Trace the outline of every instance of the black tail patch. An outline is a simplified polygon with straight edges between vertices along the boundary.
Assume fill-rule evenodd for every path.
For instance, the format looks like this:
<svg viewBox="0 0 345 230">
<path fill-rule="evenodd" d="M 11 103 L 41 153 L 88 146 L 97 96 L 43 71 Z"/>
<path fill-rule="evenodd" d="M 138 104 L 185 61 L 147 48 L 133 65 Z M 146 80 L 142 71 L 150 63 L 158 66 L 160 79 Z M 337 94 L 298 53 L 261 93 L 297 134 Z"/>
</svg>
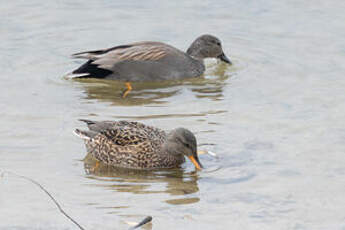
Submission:
<svg viewBox="0 0 345 230">
<path fill-rule="evenodd" d="M 87 74 L 89 75 L 78 77 L 81 78 L 88 78 L 92 77 L 93 78 L 104 78 L 113 73 L 112 72 L 112 71 L 104 69 L 97 67 L 99 66 L 95 64 L 94 65 L 92 60 L 89 60 L 77 69 L 72 72 L 74 74 Z"/>
</svg>

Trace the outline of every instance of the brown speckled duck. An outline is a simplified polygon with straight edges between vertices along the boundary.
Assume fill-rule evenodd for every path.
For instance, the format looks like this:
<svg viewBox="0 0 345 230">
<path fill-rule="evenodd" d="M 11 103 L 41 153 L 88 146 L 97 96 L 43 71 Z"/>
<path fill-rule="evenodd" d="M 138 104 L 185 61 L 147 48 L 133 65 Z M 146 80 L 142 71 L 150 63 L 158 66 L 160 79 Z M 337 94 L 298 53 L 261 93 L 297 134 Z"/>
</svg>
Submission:
<svg viewBox="0 0 345 230">
<path fill-rule="evenodd" d="M 126 168 L 141 169 L 176 168 L 185 161 L 184 156 L 188 157 L 198 170 L 202 168 L 197 153 L 197 142 L 193 133 L 184 128 L 179 128 L 166 132 L 160 129 L 137 122 L 125 121 L 100 121 L 80 120 L 87 124 L 89 129 L 88 131 L 75 130 L 75 134 L 85 140 L 87 151 L 93 155 L 97 160 L 109 165 Z"/>
</svg>

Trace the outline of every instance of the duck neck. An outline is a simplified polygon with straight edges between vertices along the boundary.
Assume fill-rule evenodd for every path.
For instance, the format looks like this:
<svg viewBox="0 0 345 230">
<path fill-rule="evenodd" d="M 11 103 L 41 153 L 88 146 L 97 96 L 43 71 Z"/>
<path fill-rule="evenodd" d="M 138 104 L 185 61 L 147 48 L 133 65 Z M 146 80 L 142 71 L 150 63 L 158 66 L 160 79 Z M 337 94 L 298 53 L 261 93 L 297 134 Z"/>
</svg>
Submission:
<svg viewBox="0 0 345 230">
<path fill-rule="evenodd" d="M 186 53 L 190 57 L 193 64 L 192 63 L 193 69 L 192 67 L 193 72 L 193 76 L 200 76 L 205 70 L 204 58 L 203 57 L 197 48 L 193 45 L 194 43 L 188 48 L 188 49 Z"/>
<path fill-rule="evenodd" d="M 188 48 L 186 53 L 191 57 L 194 59 L 198 60 L 199 62 L 203 63 L 203 59 L 204 59 L 203 55 L 202 55 L 200 50 L 197 45 L 196 46 L 193 42 L 192 45 Z"/>
<path fill-rule="evenodd" d="M 178 151 L 178 148 L 168 141 L 163 145 L 163 149 L 162 153 L 164 154 L 164 157 L 162 157 L 162 161 L 164 161 L 166 165 L 170 165 L 175 166 L 185 162 L 185 159 L 182 153 Z"/>
<path fill-rule="evenodd" d="M 179 147 L 175 142 L 170 140 L 171 136 L 169 135 L 163 146 L 163 152 L 167 154 L 168 155 L 178 158 L 182 156 L 181 152 L 177 150 L 180 148 Z"/>
</svg>

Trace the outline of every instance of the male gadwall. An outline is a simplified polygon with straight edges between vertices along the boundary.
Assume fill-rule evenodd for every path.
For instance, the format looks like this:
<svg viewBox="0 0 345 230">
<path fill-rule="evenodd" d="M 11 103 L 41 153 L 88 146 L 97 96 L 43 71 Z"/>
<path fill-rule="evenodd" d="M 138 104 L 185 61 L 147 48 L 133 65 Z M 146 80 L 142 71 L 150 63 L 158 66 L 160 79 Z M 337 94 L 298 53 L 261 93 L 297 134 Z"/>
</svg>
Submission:
<svg viewBox="0 0 345 230">
<path fill-rule="evenodd" d="M 89 129 L 88 131 L 75 130 L 75 134 L 85 140 L 85 144 L 88 152 L 92 154 L 97 160 L 108 165 L 125 168 L 144 169 L 172 168 L 177 167 L 185 161 L 184 156 L 188 157 L 198 170 L 202 168 L 197 153 L 197 142 L 193 133 L 184 128 L 179 128 L 166 132 L 160 129 L 137 122 L 123 121 L 100 121 L 80 120 L 87 124 Z"/>
<path fill-rule="evenodd" d="M 132 88 L 130 82 L 139 81 L 153 81 L 176 80 L 201 76 L 205 70 L 203 59 L 208 58 L 217 58 L 231 65 L 231 62 L 225 54 L 224 54 L 220 40 L 216 37 L 211 35 L 202 35 L 191 44 L 186 53 L 181 51 L 176 48 L 164 43 L 148 41 L 144 42 L 140 42 L 112 47 L 107 49 L 82 52 L 71 55 L 75 58 L 87 59 L 88 61 L 68 75 L 69 78 L 94 78 L 111 79 L 125 81 L 127 89 L 124 95 L 125 97 Z"/>
</svg>

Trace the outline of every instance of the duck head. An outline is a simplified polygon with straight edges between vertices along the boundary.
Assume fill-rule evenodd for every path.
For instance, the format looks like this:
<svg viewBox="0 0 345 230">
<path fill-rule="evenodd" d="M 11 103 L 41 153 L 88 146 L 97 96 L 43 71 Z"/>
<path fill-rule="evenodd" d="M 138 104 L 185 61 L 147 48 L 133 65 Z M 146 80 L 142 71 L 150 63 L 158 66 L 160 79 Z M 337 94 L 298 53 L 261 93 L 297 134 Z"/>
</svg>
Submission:
<svg viewBox="0 0 345 230">
<path fill-rule="evenodd" d="M 172 130 L 168 135 L 167 141 L 165 146 L 167 151 L 172 154 L 179 155 L 177 154 L 182 154 L 190 159 L 190 160 L 198 170 L 202 169 L 203 167 L 199 160 L 197 153 L 197 142 L 195 137 L 194 134 L 190 131 L 184 128 L 179 128 Z"/>
<path fill-rule="evenodd" d="M 199 37 L 195 40 L 187 50 L 187 54 L 197 59 L 211 58 L 215 58 L 219 59 L 224 62 L 229 64 L 233 64 L 232 63 L 228 57 L 224 53 L 222 48 L 221 41 L 216 37 L 215 36 L 206 34 Z"/>
</svg>

